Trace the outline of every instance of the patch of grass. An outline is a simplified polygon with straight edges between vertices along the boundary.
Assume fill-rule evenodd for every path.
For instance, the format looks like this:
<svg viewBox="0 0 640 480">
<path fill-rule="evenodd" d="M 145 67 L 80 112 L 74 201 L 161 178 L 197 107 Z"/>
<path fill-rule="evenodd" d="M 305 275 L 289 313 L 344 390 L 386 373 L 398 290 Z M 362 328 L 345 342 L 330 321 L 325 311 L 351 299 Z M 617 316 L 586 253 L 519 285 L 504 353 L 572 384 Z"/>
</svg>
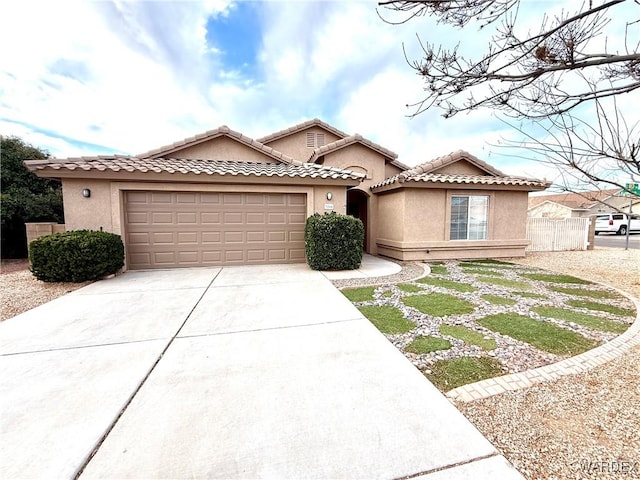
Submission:
<svg viewBox="0 0 640 480">
<path fill-rule="evenodd" d="M 405 351 L 416 354 L 425 354 L 440 350 L 445 350 L 450 349 L 452 345 L 448 340 L 431 336 L 419 336 L 408 345 L 405 347 Z"/>
<path fill-rule="evenodd" d="M 387 291 L 382 292 L 382 296 L 386 298 L 389 298 L 393 296 L 393 292 L 389 290 L 385 290 Z"/>
<path fill-rule="evenodd" d="M 439 293 L 431 293 L 427 295 L 416 295 L 403 298 L 403 303 L 418 310 L 423 313 L 433 316 L 440 317 L 450 315 L 472 313 L 475 307 L 469 302 L 458 298 L 452 295 Z"/>
<path fill-rule="evenodd" d="M 481 325 L 489 329 L 527 343 L 541 350 L 560 355 L 575 355 L 591 349 L 597 346 L 597 342 L 574 332 L 564 329 L 550 323 L 539 321 L 519 314 L 496 314 L 476 321 Z"/>
<path fill-rule="evenodd" d="M 460 386 L 501 375 L 503 372 L 501 364 L 498 360 L 487 357 L 476 358 L 470 357 L 463 357 L 447 360 L 442 360 L 437 362 L 431 366 L 432 373 L 426 375 L 440 390 L 447 391 Z"/>
<path fill-rule="evenodd" d="M 527 283 L 509 279 L 487 276 L 478 276 L 477 278 L 480 282 L 511 288 L 516 288 L 524 290 L 530 289 L 531 285 Z"/>
<path fill-rule="evenodd" d="M 470 285 L 450 280 L 437 278 L 428 277 L 424 277 L 416 281 L 419 283 L 431 285 L 458 291 L 461 292 L 472 292 L 477 290 L 476 288 Z"/>
<path fill-rule="evenodd" d="M 569 275 L 559 274 L 533 273 L 522 273 L 521 276 L 534 280 L 538 281 L 542 281 L 551 283 L 572 284 L 583 284 L 585 285 L 592 284 L 592 282 L 578 278 Z"/>
<path fill-rule="evenodd" d="M 482 268 L 481 268 L 466 267 L 462 269 L 463 273 L 468 274 L 484 275 L 497 276 L 503 276 L 503 272 L 499 271 Z"/>
<path fill-rule="evenodd" d="M 498 295 L 484 294 L 480 297 L 494 305 L 507 305 L 511 306 L 516 304 L 517 302 L 516 300 Z"/>
<path fill-rule="evenodd" d="M 540 294 L 531 292 L 519 291 L 515 291 L 517 292 L 511 292 L 514 294 L 523 297 L 527 298 L 540 299 L 546 298 L 545 295 Z"/>
<path fill-rule="evenodd" d="M 429 264 L 430 272 L 433 274 L 441 275 L 445 275 L 449 273 L 445 265 L 441 264 Z"/>
<path fill-rule="evenodd" d="M 635 317 L 636 313 L 635 310 L 631 309 L 624 308 L 613 305 L 605 304 L 597 302 L 581 300 L 570 300 L 566 301 L 567 305 L 572 306 L 578 308 L 583 308 L 591 310 L 600 311 L 610 313 L 616 315 L 628 317 Z"/>
<path fill-rule="evenodd" d="M 422 292 L 425 290 L 420 287 L 412 284 L 401 283 L 396 285 L 401 291 L 409 293 L 415 293 Z"/>
<path fill-rule="evenodd" d="M 361 302 L 366 301 L 373 300 L 373 294 L 375 290 L 375 287 L 363 287 L 359 288 L 351 288 L 342 290 L 343 295 L 344 295 L 352 302 Z"/>
<path fill-rule="evenodd" d="M 508 263 L 496 261 L 488 261 L 477 260 L 473 261 L 464 261 L 459 263 L 459 266 L 463 268 L 471 268 L 494 269 L 512 269 L 514 265 Z"/>
<path fill-rule="evenodd" d="M 591 329 L 616 333 L 622 333 L 628 329 L 629 325 L 595 316 L 566 309 L 555 307 L 548 307 L 543 306 L 531 308 L 533 311 L 544 317 L 553 318 L 582 325 Z"/>
<path fill-rule="evenodd" d="M 413 329 L 416 325 L 412 322 L 404 318 L 401 312 L 396 308 L 389 306 L 361 306 L 363 307 L 358 307 L 361 312 L 368 319 L 383 333 L 391 335 L 396 334 L 405 333 Z"/>
<path fill-rule="evenodd" d="M 551 285 L 546 288 L 553 291 L 570 295 L 583 296 L 592 298 L 603 299 L 618 299 L 623 297 L 616 292 L 614 292 L 603 290 L 593 290 L 585 289 L 577 287 L 566 287 L 554 285 Z"/>
<path fill-rule="evenodd" d="M 441 324 L 439 328 L 439 332 L 444 335 L 447 335 L 461 340 L 470 345 L 476 345 L 485 350 L 494 350 L 497 346 L 496 341 L 491 338 L 485 338 L 483 334 L 472 330 L 462 326 Z"/>
</svg>

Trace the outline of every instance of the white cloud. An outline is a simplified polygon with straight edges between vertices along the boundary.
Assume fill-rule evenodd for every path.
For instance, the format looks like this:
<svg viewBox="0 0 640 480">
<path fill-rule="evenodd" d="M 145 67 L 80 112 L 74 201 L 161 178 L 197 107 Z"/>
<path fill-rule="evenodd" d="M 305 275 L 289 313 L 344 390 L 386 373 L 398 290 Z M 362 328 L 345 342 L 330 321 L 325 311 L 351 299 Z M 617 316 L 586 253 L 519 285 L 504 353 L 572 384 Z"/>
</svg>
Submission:
<svg viewBox="0 0 640 480">
<path fill-rule="evenodd" d="M 406 64 L 402 48 L 404 42 L 410 59 L 419 58 L 420 48 L 414 33 L 419 32 L 423 40 L 437 43 L 446 38 L 474 48 L 478 46 L 475 31 L 451 31 L 422 17 L 399 27 L 384 23 L 375 12 L 376 2 L 271 2 L 259 5 L 262 37 L 255 78 L 246 78 L 223 66 L 221 46 L 206 44 L 206 25 L 211 16 L 232 14 L 231 1 L 187 2 L 89 2 L 66 0 L 62 2 L 38 2 L 38 15 L 33 15 L 33 2 L 10 2 L 3 7 L 3 26 L 0 30 L 0 44 L 21 46 L 0 49 L 0 128 L 3 134 L 16 134 L 60 156 L 100 153 L 100 147 L 78 146 L 77 141 L 134 154 L 225 124 L 256 138 L 316 116 L 345 131 L 360 134 L 398 153 L 402 162 L 413 165 L 462 148 L 512 174 L 544 171 L 540 166 L 502 157 L 492 145 L 502 136 L 514 135 L 485 110 L 444 120 L 436 108 L 410 120 L 407 105 L 423 97 L 421 78 Z"/>
</svg>

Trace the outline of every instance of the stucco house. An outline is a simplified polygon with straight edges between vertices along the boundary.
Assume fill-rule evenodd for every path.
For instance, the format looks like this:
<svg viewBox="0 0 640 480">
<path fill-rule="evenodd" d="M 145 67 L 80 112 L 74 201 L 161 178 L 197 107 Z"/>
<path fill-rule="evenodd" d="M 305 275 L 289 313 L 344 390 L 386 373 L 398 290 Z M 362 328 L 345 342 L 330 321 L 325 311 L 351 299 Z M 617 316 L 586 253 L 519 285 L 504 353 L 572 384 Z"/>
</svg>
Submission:
<svg viewBox="0 0 640 480">
<path fill-rule="evenodd" d="M 402 260 L 523 256 L 526 245 L 526 223 L 528 192 L 544 190 L 549 184 L 539 180 L 509 176 L 462 150 L 411 168 L 398 161 L 395 153 L 359 135 L 349 135 L 316 118 L 255 140 L 225 126 L 134 156 L 117 155 L 25 161 L 26 167 L 39 176 L 62 179 L 66 230 L 101 229 L 122 235 L 126 252 L 126 268 L 135 269 L 211 265 L 226 265 L 305 262 L 304 227 L 306 218 L 317 212 L 348 213 L 361 219 L 366 226 L 365 251 Z"/>
<path fill-rule="evenodd" d="M 588 191 L 579 193 L 567 192 L 556 194 L 550 194 L 530 196 L 529 201 L 528 216 L 536 218 L 544 218 L 559 219 L 577 217 L 589 217 L 593 215 L 615 211 L 629 212 L 630 198 L 620 194 L 620 188 L 600 190 Z M 633 212 L 637 212 L 640 201 L 634 198 L 631 203 Z"/>
</svg>

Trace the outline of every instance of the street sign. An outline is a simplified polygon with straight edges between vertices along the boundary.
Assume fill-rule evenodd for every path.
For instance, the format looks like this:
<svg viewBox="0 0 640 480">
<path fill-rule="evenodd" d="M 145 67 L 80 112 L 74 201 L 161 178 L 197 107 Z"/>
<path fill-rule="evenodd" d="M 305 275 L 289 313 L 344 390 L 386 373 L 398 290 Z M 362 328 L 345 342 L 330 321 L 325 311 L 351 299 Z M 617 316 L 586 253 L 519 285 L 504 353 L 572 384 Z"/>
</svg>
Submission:
<svg viewBox="0 0 640 480">
<path fill-rule="evenodd" d="M 621 190 L 620 195 L 625 196 L 629 196 L 636 195 L 640 196 L 640 183 L 627 183 L 626 182 L 625 187 L 626 190 Z"/>
</svg>

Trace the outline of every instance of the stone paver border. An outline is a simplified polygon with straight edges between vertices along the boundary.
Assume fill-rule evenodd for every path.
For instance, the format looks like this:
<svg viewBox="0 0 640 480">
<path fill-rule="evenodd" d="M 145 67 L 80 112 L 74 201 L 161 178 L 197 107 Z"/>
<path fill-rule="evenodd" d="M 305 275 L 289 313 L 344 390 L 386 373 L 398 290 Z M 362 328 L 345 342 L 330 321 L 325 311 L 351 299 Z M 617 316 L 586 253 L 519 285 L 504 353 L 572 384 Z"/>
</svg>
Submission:
<svg viewBox="0 0 640 480">
<path fill-rule="evenodd" d="M 633 347 L 640 344 L 640 300 L 633 297 L 623 291 L 608 285 L 599 283 L 613 289 L 630 300 L 635 304 L 637 315 L 636 319 L 627 331 L 614 339 L 598 347 L 578 355 L 553 364 L 513 374 L 496 377 L 455 388 L 446 393 L 447 397 L 455 401 L 468 402 L 507 392 L 530 387 L 535 384 L 558 379 L 562 376 L 584 372 L 619 357 Z"/>
</svg>

